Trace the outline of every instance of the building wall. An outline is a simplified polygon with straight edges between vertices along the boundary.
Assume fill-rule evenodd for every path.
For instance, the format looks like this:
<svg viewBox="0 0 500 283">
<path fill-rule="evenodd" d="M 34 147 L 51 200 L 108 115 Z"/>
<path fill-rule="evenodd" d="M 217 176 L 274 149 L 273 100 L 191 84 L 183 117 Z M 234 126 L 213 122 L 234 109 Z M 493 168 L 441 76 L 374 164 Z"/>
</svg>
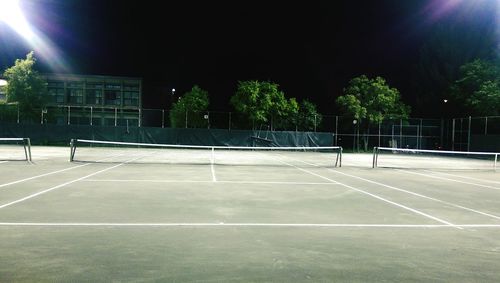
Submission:
<svg viewBox="0 0 500 283">
<path fill-rule="evenodd" d="M 59 115 L 58 120 L 59 124 L 65 123 L 70 124 L 74 123 L 81 124 L 108 125 L 132 125 L 141 126 L 140 117 L 142 105 L 142 80 L 138 78 L 107 76 L 100 76 L 64 74 L 43 74 L 42 76 L 46 79 L 49 98 L 48 107 L 55 107 L 66 108 L 64 115 Z"/>
</svg>

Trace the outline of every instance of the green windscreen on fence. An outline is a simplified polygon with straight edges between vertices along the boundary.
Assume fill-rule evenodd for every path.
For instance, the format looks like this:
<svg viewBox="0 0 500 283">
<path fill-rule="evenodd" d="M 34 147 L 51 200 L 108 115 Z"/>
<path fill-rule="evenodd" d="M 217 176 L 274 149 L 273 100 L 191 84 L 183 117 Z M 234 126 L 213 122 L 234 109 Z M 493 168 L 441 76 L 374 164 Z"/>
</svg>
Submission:
<svg viewBox="0 0 500 283">
<path fill-rule="evenodd" d="M 0 137 L 30 137 L 33 144 L 59 145 L 67 145 L 71 139 L 81 139 L 115 141 L 143 143 L 172 144 L 223 146 L 329 146 L 334 145 L 334 133 L 301 132 L 289 131 L 262 131 L 240 130 L 209 129 L 136 127 L 70 125 L 34 124 L 0 123 Z"/>
</svg>

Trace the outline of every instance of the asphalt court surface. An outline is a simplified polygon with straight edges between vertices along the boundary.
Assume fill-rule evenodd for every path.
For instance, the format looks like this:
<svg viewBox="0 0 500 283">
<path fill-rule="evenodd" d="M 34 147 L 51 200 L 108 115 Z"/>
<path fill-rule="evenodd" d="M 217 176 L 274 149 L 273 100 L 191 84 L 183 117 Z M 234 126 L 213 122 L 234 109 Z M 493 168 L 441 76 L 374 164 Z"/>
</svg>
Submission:
<svg viewBox="0 0 500 283">
<path fill-rule="evenodd" d="M 69 147 L 32 147 L 33 165 L 18 160 L 0 163 L 0 249 L 9 252 L 0 254 L 0 279 L 7 281 L 89 281 L 301 281 L 462 281 L 496 281 L 500 276 L 500 173 L 486 170 L 441 170 L 382 168 L 371 169 L 371 155 L 357 154 L 344 154 L 342 168 L 315 167 L 309 159 L 304 166 L 281 153 L 274 156 L 283 166 L 139 164 L 125 162 L 141 156 L 136 152 L 115 158 L 107 156 L 105 149 L 100 157 L 109 159 L 99 163 L 69 162 Z"/>
</svg>

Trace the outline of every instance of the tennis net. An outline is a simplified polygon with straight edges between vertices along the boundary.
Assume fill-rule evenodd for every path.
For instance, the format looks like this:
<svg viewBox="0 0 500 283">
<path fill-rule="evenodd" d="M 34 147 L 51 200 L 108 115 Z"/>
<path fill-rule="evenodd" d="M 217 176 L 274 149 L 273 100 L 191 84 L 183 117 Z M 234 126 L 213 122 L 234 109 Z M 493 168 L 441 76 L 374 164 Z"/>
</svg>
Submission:
<svg viewBox="0 0 500 283">
<path fill-rule="evenodd" d="M 427 169 L 447 169 L 451 170 L 458 169 L 482 169 L 497 170 L 498 166 L 498 160 L 500 153 L 488 152 L 466 152 L 454 151 L 432 150 L 404 149 L 398 148 L 374 147 L 373 152 L 373 160 L 372 167 L 387 167 L 404 168 Z"/>
<path fill-rule="evenodd" d="M 29 138 L 0 138 L 0 161 L 15 161 L 19 160 L 32 161 L 31 152 L 31 143 Z M 24 150 L 24 158 L 22 158 L 23 154 L 23 148 Z"/>
<path fill-rule="evenodd" d="M 186 145 L 158 144 L 139 143 L 73 139 L 70 144 L 70 161 L 87 162 L 116 162 L 139 163 L 180 164 L 205 164 L 228 165 L 257 165 L 284 166 L 288 165 L 301 166 L 340 167 L 342 160 L 342 148 L 337 146 L 323 147 L 254 147 L 232 146 L 208 146 Z"/>
</svg>

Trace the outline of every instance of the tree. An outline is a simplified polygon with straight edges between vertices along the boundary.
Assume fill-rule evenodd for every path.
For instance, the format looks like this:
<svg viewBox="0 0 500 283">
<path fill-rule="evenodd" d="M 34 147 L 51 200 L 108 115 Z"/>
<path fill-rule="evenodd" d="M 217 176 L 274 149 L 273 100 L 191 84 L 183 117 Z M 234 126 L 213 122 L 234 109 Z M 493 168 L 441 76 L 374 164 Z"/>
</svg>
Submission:
<svg viewBox="0 0 500 283">
<path fill-rule="evenodd" d="M 454 105 L 458 105 L 462 106 L 461 113 L 467 113 L 471 115 L 500 115 L 500 66 L 491 61 L 477 59 L 460 67 L 460 78 L 452 85 L 450 93 L 454 101 Z"/>
<path fill-rule="evenodd" d="M 344 89 L 344 95 L 337 98 L 337 104 L 343 109 L 345 113 L 356 119 L 362 119 L 367 118 L 369 123 L 379 123 L 386 119 L 408 118 L 410 111 L 410 107 L 404 104 L 400 99 L 400 93 L 396 88 L 392 88 L 387 85 L 385 79 L 378 77 L 371 79 L 364 75 L 351 80 L 348 87 Z"/>
<path fill-rule="evenodd" d="M 17 103 L 20 111 L 25 119 L 30 120 L 35 120 L 39 117 L 41 109 L 44 108 L 47 102 L 47 88 L 44 80 L 34 68 L 36 61 L 33 51 L 27 54 L 26 59 L 17 59 L 12 67 L 5 69 L 4 76 L 8 82 L 6 90 L 7 100 L 8 103 Z"/>
<path fill-rule="evenodd" d="M 369 131 L 370 124 L 380 123 L 385 119 L 401 119 L 408 118 L 410 111 L 410 107 L 404 104 L 400 99 L 400 93 L 396 88 L 392 88 L 387 85 L 385 79 L 378 77 L 371 79 L 364 75 L 351 80 L 347 88 L 344 89 L 344 95 L 338 97 L 336 102 L 345 113 L 358 121 L 357 126 L 357 130 L 359 133 L 359 126 L 362 120 L 366 118 L 365 130 Z M 367 150 L 368 144 L 368 138 L 365 136 L 364 143 L 365 150 Z"/>
<path fill-rule="evenodd" d="M 254 129 L 256 123 L 265 124 L 269 123 L 272 131 L 279 128 L 286 129 L 291 127 L 294 119 L 297 115 L 299 108 L 297 101 L 293 98 L 288 100 L 285 96 L 284 92 L 279 90 L 279 85 L 271 82 L 249 81 L 239 81 L 236 93 L 231 97 L 230 101 L 236 111 L 246 116 Z"/>
<path fill-rule="evenodd" d="M 322 121 L 322 117 L 317 110 L 316 105 L 305 98 L 300 104 L 299 113 L 298 128 L 303 130 L 310 131 L 314 130 L 320 125 Z"/>
<path fill-rule="evenodd" d="M 208 121 L 204 117 L 207 113 L 209 103 L 209 99 L 208 92 L 195 85 L 190 91 L 182 95 L 177 102 L 173 104 L 170 114 L 171 126 L 174 127 L 186 127 L 186 119 L 187 119 L 189 127 L 207 127 Z"/>
</svg>

